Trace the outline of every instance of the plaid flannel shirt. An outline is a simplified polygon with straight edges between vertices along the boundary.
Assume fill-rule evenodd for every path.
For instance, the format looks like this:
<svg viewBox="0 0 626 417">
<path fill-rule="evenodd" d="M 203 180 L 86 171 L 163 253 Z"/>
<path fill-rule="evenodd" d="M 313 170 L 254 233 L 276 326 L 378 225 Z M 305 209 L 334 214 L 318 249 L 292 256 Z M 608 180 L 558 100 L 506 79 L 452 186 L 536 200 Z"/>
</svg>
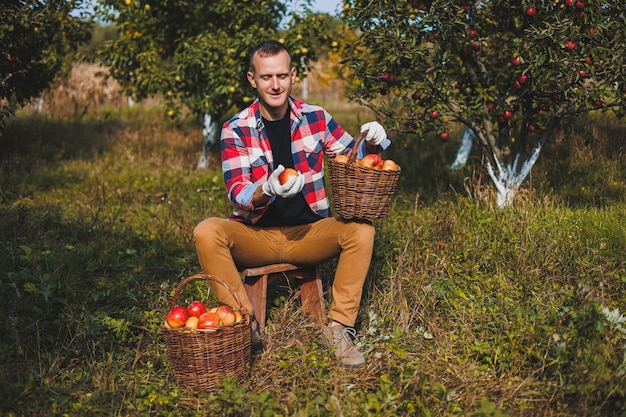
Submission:
<svg viewBox="0 0 626 417">
<path fill-rule="evenodd" d="M 221 146 L 222 168 L 229 200 L 237 207 L 230 218 L 249 224 L 255 224 L 275 198 L 270 199 L 267 204 L 255 208 L 252 203 L 253 194 L 257 187 L 267 181 L 275 167 L 268 137 L 261 116 L 258 98 L 247 108 L 240 112 L 224 124 L 221 133 Z M 356 141 L 322 108 L 289 97 L 291 130 L 292 136 L 291 146 L 295 169 L 304 174 L 305 183 L 302 191 L 307 202 L 311 209 L 323 217 L 329 217 L 331 213 L 324 180 L 324 155 L 333 157 L 341 153 L 349 153 Z M 364 140 L 358 154 L 364 154 Z"/>
</svg>

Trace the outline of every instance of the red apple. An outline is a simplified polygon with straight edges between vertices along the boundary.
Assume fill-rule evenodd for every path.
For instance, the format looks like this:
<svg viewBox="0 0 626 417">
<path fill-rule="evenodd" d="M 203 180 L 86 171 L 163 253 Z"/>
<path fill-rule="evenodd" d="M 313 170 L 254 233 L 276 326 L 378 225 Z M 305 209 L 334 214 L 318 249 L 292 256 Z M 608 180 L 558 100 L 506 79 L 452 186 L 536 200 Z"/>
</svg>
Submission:
<svg viewBox="0 0 626 417">
<path fill-rule="evenodd" d="M 411 97 L 414 100 L 419 100 L 421 96 L 421 94 L 417 91 L 413 93 Z"/>
<path fill-rule="evenodd" d="M 581 78 L 585 78 L 587 75 L 586 70 L 582 69 L 581 69 L 578 71 Z"/>
<path fill-rule="evenodd" d="M 286 168 L 279 176 L 279 181 L 281 185 L 285 184 L 291 176 L 297 176 L 299 175 L 297 171 L 295 169 L 291 168 Z"/>
<path fill-rule="evenodd" d="M 578 9 L 584 9 L 585 7 L 585 3 L 579 0 L 575 2 L 575 7 Z"/>
<path fill-rule="evenodd" d="M 387 71 L 384 71 L 381 76 L 382 80 L 387 82 L 391 83 L 395 82 L 396 78 L 397 77 L 393 74 Z"/>
<path fill-rule="evenodd" d="M 521 65 L 522 63 L 522 58 L 518 56 L 516 56 L 511 59 L 511 61 L 512 65 L 517 66 Z"/>
<path fill-rule="evenodd" d="M 207 312 L 203 314 L 198 318 L 198 329 L 214 329 L 220 326 L 220 319 L 215 313 Z"/>
<path fill-rule="evenodd" d="M 525 83 L 528 79 L 528 76 L 525 74 L 521 74 L 518 78 L 519 83 L 521 84 Z"/>
<path fill-rule="evenodd" d="M 434 119 L 438 118 L 439 114 L 440 113 L 436 110 L 432 110 L 429 114 L 430 114 L 430 118 L 433 119 Z"/>
<path fill-rule="evenodd" d="M 440 140 L 443 142 L 447 142 L 449 138 L 449 132 L 445 131 L 443 132 L 441 132 L 439 136 L 440 136 Z"/>
<path fill-rule="evenodd" d="M 202 302 L 198 301 L 194 301 L 187 306 L 187 311 L 189 315 L 190 316 L 199 317 L 199 316 L 207 311 L 205 306 Z"/>
<path fill-rule="evenodd" d="M 478 37 L 478 31 L 476 29 L 472 29 L 470 32 L 470 36 L 473 37 Z"/>
<path fill-rule="evenodd" d="M 360 166 L 372 168 L 377 166 L 382 160 L 380 156 L 376 154 L 367 154 L 361 159 L 359 164 Z"/>
<path fill-rule="evenodd" d="M 172 307 L 166 316 L 166 321 L 169 326 L 174 329 L 179 328 L 184 326 L 189 316 L 185 308 L 179 305 Z"/>
<path fill-rule="evenodd" d="M 535 16 L 536 12 L 536 8 L 531 6 L 527 8 L 525 12 L 527 16 L 531 17 Z"/>
<path fill-rule="evenodd" d="M 234 312 L 229 306 L 225 305 L 220 305 L 222 306 L 218 307 L 215 314 L 219 317 L 220 320 L 223 325 L 228 325 L 232 324 L 236 322 L 236 316 Z"/>
<path fill-rule="evenodd" d="M 568 40 L 564 43 L 566 44 L 566 49 L 570 51 L 572 51 L 576 48 L 576 44 L 570 40 Z"/>
<path fill-rule="evenodd" d="M 603 104 L 604 103 L 600 100 L 595 100 L 594 102 L 594 106 L 597 107 L 601 107 Z"/>
<path fill-rule="evenodd" d="M 505 119 L 509 119 L 512 115 L 512 111 L 508 110 L 506 110 L 503 115 Z"/>
</svg>

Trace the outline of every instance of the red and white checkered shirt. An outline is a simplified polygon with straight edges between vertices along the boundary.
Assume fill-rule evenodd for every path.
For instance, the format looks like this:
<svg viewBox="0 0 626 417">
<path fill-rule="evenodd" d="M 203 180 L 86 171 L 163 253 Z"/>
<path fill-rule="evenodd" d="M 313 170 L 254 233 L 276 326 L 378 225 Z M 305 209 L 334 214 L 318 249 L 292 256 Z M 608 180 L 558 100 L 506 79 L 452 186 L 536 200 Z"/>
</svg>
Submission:
<svg viewBox="0 0 626 417">
<path fill-rule="evenodd" d="M 260 218 L 274 198 L 265 205 L 255 208 L 252 203 L 253 194 L 257 187 L 267 181 L 270 174 L 275 168 L 270 143 L 261 116 L 258 98 L 248 107 L 237 114 L 223 125 L 221 136 L 221 154 L 224 179 L 229 198 L 236 207 L 231 219 L 253 224 Z M 348 153 L 356 141 L 322 108 L 290 97 L 290 121 L 292 138 L 291 147 L 295 167 L 304 177 L 305 182 L 302 192 L 310 208 L 322 217 L 329 217 L 331 213 L 324 180 L 324 155 L 333 157 L 341 153 Z"/>
</svg>

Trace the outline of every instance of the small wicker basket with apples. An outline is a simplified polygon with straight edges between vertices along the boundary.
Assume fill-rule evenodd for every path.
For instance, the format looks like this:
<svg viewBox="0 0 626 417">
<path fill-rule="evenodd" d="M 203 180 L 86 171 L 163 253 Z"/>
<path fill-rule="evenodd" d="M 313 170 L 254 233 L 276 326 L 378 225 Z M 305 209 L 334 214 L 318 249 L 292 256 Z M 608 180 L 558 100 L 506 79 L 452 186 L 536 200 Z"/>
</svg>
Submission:
<svg viewBox="0 0 626 417">
<path fill-rule="evenodd" d="M 393 160 L 383 160 L 379 155 L 369 154 L 359 160 L 356 159 L 358 147 L 364 138 L 366 132 L 361 132 L 349 157 L 345 155 L 339 155 L 328 160 L 333 206 L 335 211 L 342 217 L 346 219 L 358 219 L 371 221 L 385 217 L 389 212 L 392 198 L 395 193 L 400 172 L 400 168 Z"/>
<path fill-rule="evenodd" d="M 207 274 L 198 274 L 187 278 L 180 283 L 173 296 L 161 330 L 166 345 L 167 355 L 177 384 L 181 389 L 194 393 L 219 391 L 218 385 L 224 377 L 233 377 L 241 384 L 249 375 L 251 364 L 251 348 L 250 315 L 242 306 L 238 295 L 225 281 Z M 204 279 L 209 285 L 213 282 L 226 287 L 233 296 L 239 307 L 235 309 L 225 305 L 208 308 L 200 301 L 195 300 L 186 307 L 177 304 L 177 299 L 185 287 L 191 282 Z"/>
</svg>

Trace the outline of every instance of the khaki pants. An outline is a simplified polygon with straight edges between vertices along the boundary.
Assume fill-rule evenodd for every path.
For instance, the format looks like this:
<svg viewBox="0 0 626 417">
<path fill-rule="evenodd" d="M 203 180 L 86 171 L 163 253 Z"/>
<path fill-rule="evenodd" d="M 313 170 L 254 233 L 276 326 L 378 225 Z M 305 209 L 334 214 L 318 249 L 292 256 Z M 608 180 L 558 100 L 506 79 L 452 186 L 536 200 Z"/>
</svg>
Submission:
<svg viewBox="0 0 626 417">
<path fill-rule="evenodd" d="M 304 266 L 317 264 L 338 257 L 338 264 L 332 287 L 332 301 L 328 317 L 347 326 L 354 326 L 359 309 L 364 282 L 370 265 L 376 228 L 371 223 L 348 221 L 330 217 L 308 225 L 268 228 L 253 227 L 231 220 L 220 218 L 208 218 L 197 225 L 194 231 L 194 239 L 201 267 L 204 273 L 220 278 L 229 284 L 237 293 L 244 308 L 252 312 L 252 306 L 244 289 L 242 278 L 236 267 L 251 267 L 277 263 L 291 263 Z M 230 292 L 222 286 L 215 285 L 213 289 L 218 299 L 221 303 L 237 306 Z"/>
</svg>

